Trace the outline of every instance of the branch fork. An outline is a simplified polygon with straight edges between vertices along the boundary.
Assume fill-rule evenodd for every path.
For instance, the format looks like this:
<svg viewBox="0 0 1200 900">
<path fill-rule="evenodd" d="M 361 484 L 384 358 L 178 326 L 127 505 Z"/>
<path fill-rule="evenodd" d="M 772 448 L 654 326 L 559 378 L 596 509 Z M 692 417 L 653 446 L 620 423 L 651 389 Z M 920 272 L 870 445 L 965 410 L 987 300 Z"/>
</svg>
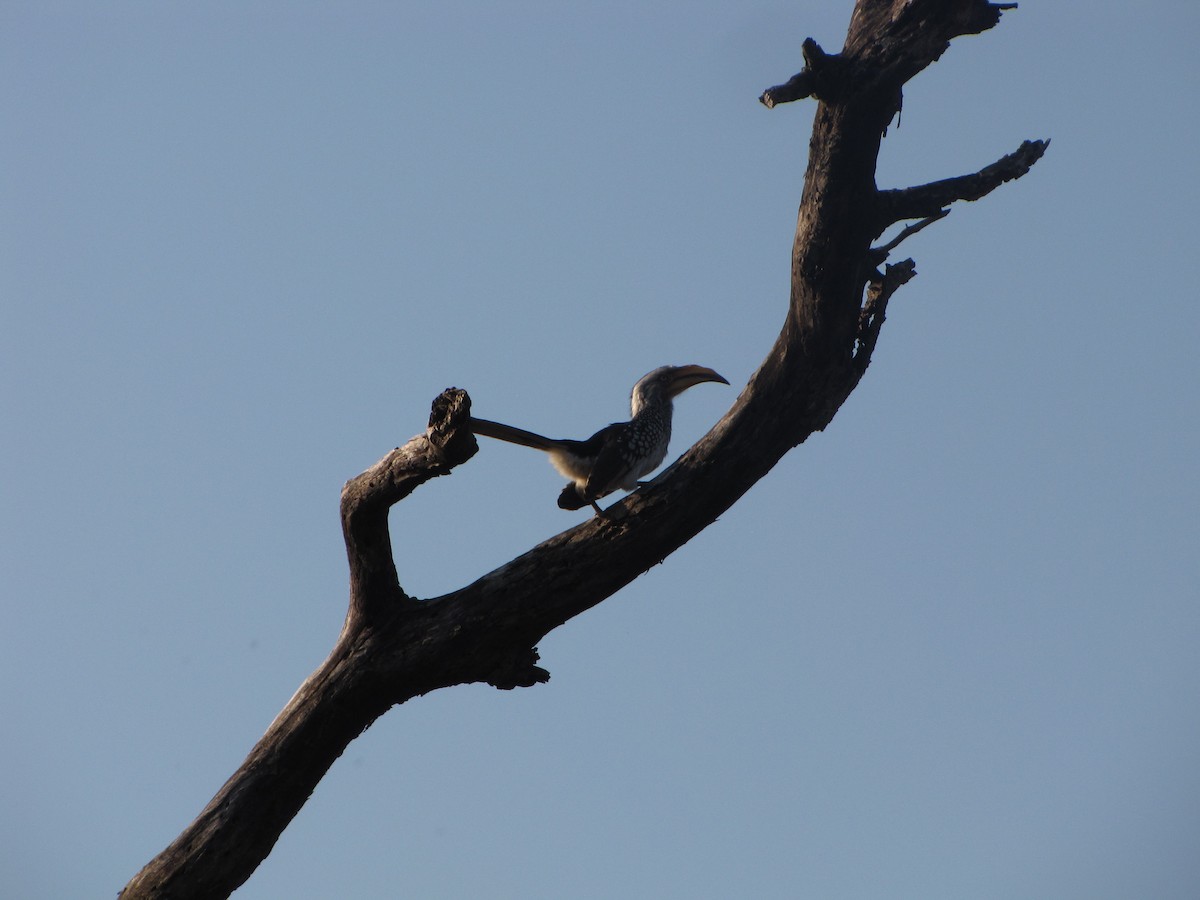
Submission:
<svg viewBox="0 0 1200 900">
<path fill-rule="evenodd" d="M 619 525 L 590 519 L 547 540 L 498 569 L 441 598 L 412 598 L 399 585 L 388 527 L 389 509 L 426 481 L 448 474 L 479 451 L 469 426 L 471 402 L 467 392 L 451 387 L 435 399 L 427 429 L 345 484 L 340 511 L 351 578 L 347 619 L 329 658 L 307 679 L 237 770 L 193 823 L 132 879 L 121 894 L 124 899 L 226 897 L 250 876 L 332 764 L 352 740 L 392 706 L 442 687 L 475 681 L 507 689 L 544 683 L 550 674 L 538 664 L 537 644 L 547 633 L 615 593 L 713 523 L 792 448 L 825 427 L 864 375 L 879 338 L 890 298 L 917 273 L 912 259 L 886 264 L 896 246 L 946 215 L 953 201 L 978 199 L 1007 181 L 1021 177 L 1044 154 L 1048 141 L 1026 141 L 1019 149 L 975 173 L 906 189 L 878 191 L 874 182 L 879 146 L 907 80 L 939 58 L 954 37 L 988 30 L 1012 5 L 970 0 L 857 0 L 843 50 L 829 55 L 812 38 L 803 43 L 804 70 L 760 97 L 767 108 L 813 95 L 819 102 L 792 253 L 791 290 L 785 326 L 731 409 L 701 440 L 651 483 L 623 500 Z M 871 246 L 888 227 L 913 221 L 883 245 Z"/>
</svg>

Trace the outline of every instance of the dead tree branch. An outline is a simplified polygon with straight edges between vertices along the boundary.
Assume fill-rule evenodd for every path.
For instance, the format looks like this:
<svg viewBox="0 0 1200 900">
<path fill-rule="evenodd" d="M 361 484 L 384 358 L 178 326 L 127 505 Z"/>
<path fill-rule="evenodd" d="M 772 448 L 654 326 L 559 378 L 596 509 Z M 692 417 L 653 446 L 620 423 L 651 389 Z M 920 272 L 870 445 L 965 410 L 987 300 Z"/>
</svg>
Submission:
<svg viewBox="0 0 1200 900">
<path fill-rule="evenodd" d="M 880 233 L 888 226 L 899 221 L 940 216 L 945 208 L 954 202 L 978 200 L 1002 184 L 1025 175 L 1043 154 L 1049 145 L 1049 141 L 1033 140 L 1024 142 L 1018 149 L 975 173 L 937 181 L 904 189 L 880 191 L 878 197 L 877 225 Z"/>
<path fill-rule="evenodd" d="M 388 530 L 388 510 L 426 480 L 449 473 L 478 450 L 469 428 L 470 402 L 465 392 L 451 388 L 436 400 L 428 429 L 346 484 L 340 509 L 350 569 L 350 605 L 344 627 L 330 656 L 297 692 L 239 768 L 194 822 L 125 886 L 123 898 L 213 898 L 226 896 L 251 875 L 327 770 L 353 739 L 393 705 L 440 688 L 479 681 L 506 689 L 545 682 L 549 674 L 538 666 L 537 643 L 550 631 L 616 592 L 707 527 L 796 445 L 827 425 L 868 368 L 889 300 L 916 272 L 911 260 L 877 269 L 900 241 L 939 218 L 952 201 L 979 197 L 1005 181 L 1022 176 L 1044 151 L 1044 142 L 1033 142 L 974 175 L 896 191 L 877 191 L 874 178 L 881 137 L 897 108 L 904 83 L 939 57 L 954 37 L 992 28 L 1005 6 L 974 0 L 858 0 L 842 53 L 828 55 L 811 39 L 804 44 L 805 69 L 786 84 L 763 93 L 768 106 L 807 96 L 819 98 L 792 254 L 791 293 L 784 325 L 769 353 L 724 418 L 655 481 L 626 498 L 619 522 L 593 518 L 549 539 L 475 582 L 442 597 L 418 600 L 403 592 L 395 569 Z M 926 219 L 879 249 L 870 246 L 888 224 L 907 219 Z"/>
</svg>

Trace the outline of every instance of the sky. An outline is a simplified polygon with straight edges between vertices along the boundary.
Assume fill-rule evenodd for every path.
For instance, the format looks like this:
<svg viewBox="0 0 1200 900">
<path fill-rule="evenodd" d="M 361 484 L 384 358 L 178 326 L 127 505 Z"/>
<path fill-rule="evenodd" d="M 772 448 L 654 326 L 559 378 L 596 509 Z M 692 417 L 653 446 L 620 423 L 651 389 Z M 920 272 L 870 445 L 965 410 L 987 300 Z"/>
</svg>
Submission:
<svg viewBox="0 0 1200 900">
<path fill-rule="evenodd" d="M 711 365 L 733 385 L 702 385 L 679 399 L 672 459 L 720 418 L 772 344 L 786 310 L 790 249 L 814 106 L 761 107 L 758 93 L 799 71 L 803 38 L 840 48 L 852 3 L 285 3 L 11 2 L 0 5 L 0 570 L 6 627 L 0 633 L 0 896 L 15 898 L 111 897 L 198 813 L 333 644 L 346 611 L 347 575 L 337 507 L 341 484 L 423 429 L 433 397 L 451 384 L 469 390 L 477 414 L 554 435 L 581 437 L 626 414 L 629 386 L 661 363 Z M 920 275 L 894 296 L 873 365 L 828 429 L 803 443 L 718 522 L 631 586 L 548 636 L 539 647 L 552 681 L 524 691 L 460 686 L 396 707 L 350 746 L 236 898 L 482 898 L 1193 898 L 1200 894 L 1200 487 L 1200 336 L 1188 238 L 1200 197 L 1195 3 L 1034 2 L 985 35 L 962 39 L 906 88 L 903 120 L 883 141 L 877 182 L 895 188 L 974 171 L 1036 137 L 1053 143 L 1032 172 L 904 242 Z M 458 588 L 585 516 L 556 508 L 560 479 L 537 452 L 486 442 L 476 457 L 394 508 L 391 523 L 401 585 L 422 598 Z"/>
</svg>

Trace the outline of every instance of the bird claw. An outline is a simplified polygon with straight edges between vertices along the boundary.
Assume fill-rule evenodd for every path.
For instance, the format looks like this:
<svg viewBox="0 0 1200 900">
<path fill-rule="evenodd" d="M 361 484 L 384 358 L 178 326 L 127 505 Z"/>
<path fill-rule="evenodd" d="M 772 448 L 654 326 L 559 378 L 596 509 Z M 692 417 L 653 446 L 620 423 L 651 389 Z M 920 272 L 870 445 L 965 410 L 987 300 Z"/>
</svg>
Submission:
<svg viewBox="0 0 1200 900">
<path fill-rule="evenodd" d="M 591 504 L 595 510 L 596 516 L 610 523 L 617 523 L 629 516 L 627 510 L 622 506 L 615 504 L 607 509 L 603 509 L 593 500 Z"/>
</svg>

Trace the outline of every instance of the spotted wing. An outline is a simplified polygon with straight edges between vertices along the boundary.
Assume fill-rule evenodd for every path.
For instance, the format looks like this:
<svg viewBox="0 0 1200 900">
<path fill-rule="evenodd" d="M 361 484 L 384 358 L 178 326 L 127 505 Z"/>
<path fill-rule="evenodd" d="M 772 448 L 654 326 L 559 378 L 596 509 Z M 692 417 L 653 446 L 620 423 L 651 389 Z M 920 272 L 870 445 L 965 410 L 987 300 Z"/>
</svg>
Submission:
<svg viewBox="0 0 1200 900">
<path fill-rule="evenodd" d="M 628 423 L 619 423 L 606 427 L 597 437 L 603 434 L 605 438 L 586 486 L 585 493 L 588 501 L 604 496 L 620 488 L 629 477 L 633 463 L 636 458 L 636 441 L 631 441 L 632 431 Z"/>
</svg>

